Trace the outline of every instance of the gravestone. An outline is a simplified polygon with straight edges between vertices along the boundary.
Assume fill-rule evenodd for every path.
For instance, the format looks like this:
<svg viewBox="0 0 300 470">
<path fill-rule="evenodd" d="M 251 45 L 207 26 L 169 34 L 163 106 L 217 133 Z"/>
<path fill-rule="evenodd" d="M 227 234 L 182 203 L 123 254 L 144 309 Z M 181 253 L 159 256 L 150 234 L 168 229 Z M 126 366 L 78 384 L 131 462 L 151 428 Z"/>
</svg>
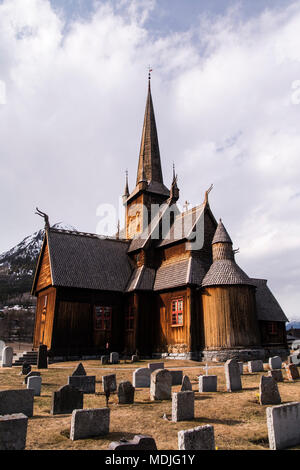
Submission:
<svg viewBox="0 0 300 470">
<path fill-rule="evenodd" d="M 261 405 L 277 405 L 281 403 L 281 398 L 278 389 L 277 383 L 274 379 L 273 377 L 262 376 L 260 381 L 259 392 L 259 400 Z"/>
<path fill-rule="evenodd" d="M 243 366 L 243 362 L 239 361 L 238 363 L 240 370 L 240 374 L 243 375 L 243 370 L 244 372 Z"/>
<path fill-rule="evenodd" d="M 277 382 L 283 382 L 283 376 L 282 371 L 281 369 L 275 370 L 276 369 L 268 371 L 268 377 L 273 377 L 273 379 Z"/>
<path fill-rule="evenodd" d="M 137 355 L 132 355 L 131 360 L 132 363 L 140 361 L 139 360 L 139 359 Z"/>
<path fill-rule="evenodd" d="M 118 364 L 119 362 L 119 356 L 118 352 L 111 352 L 110 355 L 110 363 L 113 364 Z"/>
<path fill-rule="evenodd" d="M 28 377 L 27 385 L 27 389 L 32 389 L 34 392 L 34 396 L 40 396 L 41 390 L 42 378 L 39 376 L 30 376 L 32 377 Z"/>
<path fill-rule="evenodd" d="M 289 363 L 292 364 L 297 365 L 295 366 L 300 366 L 300 354 L 293 354 L 289 356 Z"/>
<path fill-rule="evenodd" d="M 109 364 L 109 356 L 101 356 L 101 365 L 104 365 Z"/>
<path fill-rule="evenodd" d="M 79 363 L 74 370 L 72 374 L 72 376 L 82 376 L 86 375 L 86 372 L 82 364 L 83 363 Z"/>
<path fill-rule="evenodd" d="M 148 368 L 137 368 L 133 373 L 133 386 L 136 388 L 149 388 L 150 386 L 150 382 L 151 370 Z"/>
<path fill-rule="evenodd" d="M 299 373 L 296 365 L 294 364 L 287 364 L 285 367 L 288 380 L 291 381 L 293 381 L 299 379 Z"/>
<path fill-rule="evenodd" d="M 94 394 L 95 392 L 95 385 L 96 377 L 94 376 L 86 376 L 88 375 L 79 376 L 75 375 L 77 376 L 69 376 L 68 379 L 68 385 L 69 385 L 84 393 L 89 394 Z"/>
<path fill-rule="evenodd" d="M 150 398 L 152 401 L 157 400 L 167 400 L 171 399 L 172 376 L 168 370 L 164 369 L 158 369 L 151 373 L 150 394 Z"/>
<path fill-rule="evenodd" d="M 21 390 L 8 390 L 0 391 L 0 415 L 4 415 L 17 414 L 21 413 L 28 417 L 33 417 L 34 391 L 29 389 Z"/>
<path fill-rule="evenodd" d="M 21 374 L 22 375 L 27 375 L 29 374 L 31 370 L 31 366 L 28 362 L 24 361 L 22 365 Z"/>
<path fill-rule="evenodd" d="M 111 375 L 106 375 L 102 377 L 102 382 L 103 392 L 105 393 L 109 392 L 111 393 L 116 391 L 117 390 L 116 375 L 114 374 L 109 374 Z"/>
<path fill-rule="evenodd" d="M 52 401 L 51 414 L 55 415 L 58 414 L 67 414 L 72 413 L 74 409 L 83 409 L 83 393 L 70 385 L 66 385 L 61 387 L 58 391 L 53 392 L 52 397 Z"/>
<path fill-rule="evenodd" d="M 294 402 L 288 404 L 269 407 L 266 410 L 269 444 L 270 450 L 281 450 L 290 447 L 300 445 L 300 402 Z"/>
<path fill-rule="evenodd" d="M 248 361 L 248 369 L 249 373 L 261 372 L 264 371 L 263 361 L 261 360 L 257 360 L 253 361 Z"/>
<path fill-rule="evenodd" d="M 282 367 L 282 361 L 280 357 L 279 356 L 276 356 L 269 358 L 269 366 L 271 370 L 275 370 L 283 368 Z"/>
<path fill-rule="evenodd" d="M 175 422 L 182 421 L 186 421 L 194 419 L 194 391 L 184 391 L 182 392 L 174 392 L 172 395 L 172 421 Z"/>
<path fill-rule="evenodd" d="M 184 430 L 178 432 L 178 450 L 215 450 L 214 426 L 209 425 L 204 425 L 192 429 Z"/>
<path fill-rule="evenodd" d="M 172 379 L 172 386 L 181 385 L 182 383 L 183 378 L 183 374 L 182 370 L 170 370 L 169 372 L 171 373 Z"/>
<path fill-rule="evenodd" d="M 47 349 L 47 345 L 40 345 L 38 350 L 37 363 L 37 368 L 40 369 L 47 369 L 48 367 L 48 359 L 47 355 L 48 355 Z"/>
<path fill-rule="evenodd" d="M 151 371 L 151 373 L 156 370 L 160 369 L 164 369 L 164 363 L 160 362 L 161 363 L 148 363 L 148 367 Z"/>
<path fill-rule="evenodd" d="M 135 389 L 129 381 L 124 381 L 119 384 L 118 391 L 118 396 L 119 404 L 130 404 L 134 403 L 134 399 Z"/>
<path fill-rule="evenodd" d="M 116 451 L 135 450 L 149 451 L 153 450 L 157 450 L 157 447 L 155 441 L 152 437 L 143 435 L 137 435 L 131 440 L 122 439 L 121 441 L 115 442 L 111 442 L 108 448 L 110 450 Z"/>
<path fill-rule="evenodd" d="M 183 378 L 181 387 L 181 391 L 192 391 L 192 386 L 189 378 L 186 374 Z"/>
<path fill-rule="evenodd" d="M 26 385 L 28 381 L 29 378 L 35 376 L 40 376 L 40 372 L 36 371 L 32 371 L 28 373 L 24 379 L 24 384 Z"/>
<path fill-rule="evenodd" d="M 4 341 L 0 340 L 0 361 L 2 358 L 3 349 L 4 349 L 6 345 Z"/>
<path fill-rule="evenodd" d="M 101 408 L 97 409 L 77 409 L 73 410 L 71 419 L 70 438 L 71 440 L 75 440 L 106 435 L 109 433 L 110 417 L 110 412 L 109 408 Z"/>
<path fill-rule="evenodd" d="M 236 360 L 234 359 L 230 359 L 226 361 L 225 366 L 224 365 L 225 371 L 226 383 L 227 391 L 231 392 L 235 391 L 242 390 L 241 374 L 240 373 L 239 366 Z"/>
<path fill-rule="evenodd" d="M 8 346 L 7 346 L 3 349 L 2 354 L 2 367 L 12 367 L 13 357 L 13 348 Z"/>
<path fill-rule="evenodd" d="M 28 417 L 21 413 L 16 414 L 12 414 L 0 416 L 0 450 L 24 450 L 26 445 L 27 428 L 28 422 Z"/>
<path fill-rule="evenodd" d="M 199 392 L 203 393 L 204 392 L 216 392 L 217 390 L 217 376 L 212 376 L 207 375 L 209 376 L 199 376 Z"/>
</svg>

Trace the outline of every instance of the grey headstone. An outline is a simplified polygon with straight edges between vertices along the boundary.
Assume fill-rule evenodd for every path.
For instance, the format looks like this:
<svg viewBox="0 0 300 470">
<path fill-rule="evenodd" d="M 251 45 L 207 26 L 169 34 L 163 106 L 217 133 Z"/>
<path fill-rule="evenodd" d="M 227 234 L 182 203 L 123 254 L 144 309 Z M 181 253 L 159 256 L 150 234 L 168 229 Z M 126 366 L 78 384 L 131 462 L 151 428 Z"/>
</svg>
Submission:
<svg viewBox="0 0 300 470">
<path fill-rule="evenodd" d="M 110 363 L 113 364 L 118 364 L 119 362 L 119 353 L 117 352 L 111 352 L 110 355 Z"/>
<path fill-rule="evenodd" d="M 96 377 L 94 376 L 89 376 L 85 375 L 83 376 L 79 376 L 75 375 L 77 376 L 69 376 L 68 379 L 68 384 L 82 392 L 88 394 L 94 394 L 95 392 L 95 385 Z"/>
<path fill-rule="evenodd" d="M 109 408 L 101 408 L 99 409 L 77 409 L 73 410 L 71 420 L 70 439 L 75 440 L 106 435 L 109 433 L 110 417 L 110 412 Z"/>
<path fill-rule="evenodd" d="M 8 346 L 7 346 L 3 349 L 2 354 L 2 367 L 12 367 L 13 357 L 13 348 Z"/>
<path fill-rule="evenodd" d="M 244 363 L 240 361 L 238 363 L 240 370 L 240 374 L 243 375 L 244 369 L 243 370 L 243 365 Z"/>
<path fill-rule="evenodd" d="M 152 371 L 150 372 L 156 371 L 154 370 L 164 369 L 164 363 L 160 362 L 158 363 L 148 363 L 148 368 Z"/>
<path fill-rule="evenodd" d="M 48 367 L 48 357 L 47 346 L 45 345 L 40 345 L 38 350 L 37 363 L 37 368 L 40 369 L 47 369 Z"/>
<path fill-rule="evenodd" d="M 124 381 L 119 384 L 118 391 L 118 396 L 119 404 L 130 404 L 134 403 L 134 399 L 135 389 L 129 381 Z"/>
<path fill-rule="evenodd" d="M 42 378 L 39 376 L 30 376 L 32 377 L 28 377 L 27 384 L 27 389 L 30 389 L 34 390 L 34 396 L 40 396 L 41 390 Z"/>
<path fill-rule="evenodd" d="M 136 435 L 132 440 L 126 441 L 125 439 L 121 441 L 117 442 L 111 442 L 108 448 L 110 450 L 118 451 L 133 450 L 144 450 L 146 451 L 157 450 L 157 447 L 155 441 L 152 437 L 143 435 Z"/>
<path fill-rule="evenodd" d="M 17 414 L 12 414 L 8 415 L 0 416 L 0 450 L 24 450 L 26 445 L 27 427 L 28 421 L 28 417 L 21 413 Z"/>
<path fill-rule="evenodd" d="M 186 374 L 183 378 L 181 387 L 181 391 L 192 391 L 192 386 L 189 378 Z"/>
<path fill-rule="evenodd" d="M 103 392 L 105 393 L 109 391 L 111 393 L 116 391 L 117 390 L 116 375 L 114 374 L 110 374 L 102 377 L 102 382 Z"/>
<path fill-rule="evenodd" d="M 74 409 L 83 409 L 83 393 L 73 387 L 69 385 L 62 386 L 58 391 L 52 393 L 52 401 L 51 414 L 55 415 L 58 414 L 67 414 L 72 413 Z"/>
<path fill-rule="evenodd" d="M 299 373 L 296 365 L 294 364 L 287 364 L 285 367 L 288 380 L 291 381 L 293 381 L 299 379 Z"/>
<path fill-rule="evenodd" d="M 204 426 L 200 426 L 192 429 L 179 431 L 178 434 L 178 450 L 215 450 L 214 428 L 210 425 L 206 425 Z"/>
<path fill-rule="evenodd" d="M 21 413 L 28 417 L 33 417 L 34 391 L 30 389 L 21 390 L 8 390 L 0 391 L 0 415 L 16 414 Z"/>
<path fill-rule="evenodd" d="M 132 363 L 140 361 L 139 360 L 139 359 L 137 355 L 132 355 L 131 360 Z"/>
<path fill-rule="evenodd" d="M 269 366 L 271 370 L 275 370 L 283 368 L 282 367 L 282 361 L 280 357 L 279 356 L 276 356 L 269 358 Z"/>
<path fill-rule="evenodd" d="M 297 365 L 295 366 L 300 366 L 300 354 L 293 354 L 289 356 L 289 363 L 292 364 Z"/>
<path fill-rule="evenodd" d="M 217 376 L 213 376 L 213 375 L 208 376 L 202 375 L 203 376 L 199 376 L 199 392 L 216 392 L 217 390 Z"/>
<path fill-rule="evenodd" d="M 249 361 L 248 364 L 248 369 L 249 373 L 262 372 L 264 371 L 263 361 L 261 360 L 256 360 L 254 361 Z"/>
<path fill-rule="evenodd" d="M 172 380 L 172 386 L 181 385 L 182 383 L 183 378 L 183 374 L 182 370 L 169 370 L 170 374 L 171 372 Z"/>
<path fill-rule="evenodd" d="M 101 365 L 104 365 L 109 364 L 109 356 L 101 356 Z"/>
<path fill-rule="evenodd" d="M 150 382 L 151 370 L 148 368 L 137 368 L 133 373 L 133 386 L 136 388 L 149 388 L 150 386 Z"/>
<path fill-rule="evenodd" d="M 83 363 L 79 363 L 74 370 L 72 374 L 72 376 L 82 376 L 86 375 L 86 372 L 82 364 Z"/>
<path fill-rule="evenodd" d="M 168 370 L 164 369 L 159 369 L 154 371 L 151 375 L 150 392 L 150 398 L 152 401 L 157 400 L 167 400 L 171 399 L 172 376 Z"/>
<path fill-rule="evenodd" d="M 268 377 L 273 377 L 273 379 L 277 382 L 283 382 L 283 377 L 282 370 L 280 369 L 272 370 L 268 371 Z"/>
<path fill-rule="evenodd" d="M 242 390 L 241 374 L 240 373 L 239 366 L 236 360 L 235 359 L 231 359 L 227 361 L 226 360 L 225 367 L 224 365 L 225 371 L 226 383 L 227 391 L 231 392 L 234 391 Z"/>
<path fill-rule="evenodd" d="M 186 421 L 194 419 L 194 391 L 184 391 L 182 392 L 174 392 L 172 395 L 172 421 L 176 422 L 181 421 Z"/>
<path fill-rule="evenodd" d="M 259 390 L 260 404 L 263 405 L 277 405 L 281 403 L 281 398 L 278 389 L 277 383 L 274 379 L 273 377 L 262 376 L 260 382 Z"/>
<path fill-rule="evenodd" d="M 22 365 L 21 374 L 24 375 L 28 375 L 31 370 L 31 365 L 25 361 L 24 361 Z"/>
<path fill-rule="evenodd" d="M 288 404 L 269 407 L 266 410 L 268 431 L 269 443 L 270 450 L 281 450 L 290 447 L 300 445 L 300 402 L 294 402 Z"/>
<path fill-rule="evenodd" d="M 0 340 L 0 361 L 2 358 L 2 354 L 3 350 L 5 347 L 6 346 L 4 341 Z"/>
<path fill-rule="evenodd" d="M 28 383 L 28 379 L 31 377 L 36 376 L 40 376 L 40 372 L 36 371 L 32 371 L 28 373 L 24 379 L 24 384 L 26 385 Z"/>
</svg>

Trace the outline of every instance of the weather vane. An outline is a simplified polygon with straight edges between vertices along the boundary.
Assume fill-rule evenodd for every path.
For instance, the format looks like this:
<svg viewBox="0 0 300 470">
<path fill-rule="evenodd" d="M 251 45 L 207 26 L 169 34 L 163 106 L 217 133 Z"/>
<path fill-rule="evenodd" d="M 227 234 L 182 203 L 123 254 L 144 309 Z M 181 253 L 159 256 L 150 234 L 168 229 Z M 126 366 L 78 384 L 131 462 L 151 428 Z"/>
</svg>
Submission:
<svg viewBox="0 0 300 470">
<path fill-rule="evenodd" d="M 153 70 L 150 66 L 149 64 L 148 69 L 148 79 L 151 80 L 151 73 Z"/>
</svg>

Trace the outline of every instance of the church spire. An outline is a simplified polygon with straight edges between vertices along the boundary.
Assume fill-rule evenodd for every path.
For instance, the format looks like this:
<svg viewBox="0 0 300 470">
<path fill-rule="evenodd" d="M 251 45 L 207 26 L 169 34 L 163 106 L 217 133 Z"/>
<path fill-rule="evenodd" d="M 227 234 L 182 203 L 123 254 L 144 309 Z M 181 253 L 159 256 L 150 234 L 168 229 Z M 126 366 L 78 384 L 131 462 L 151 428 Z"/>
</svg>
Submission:
<svg viewBox="0 0 300 470">
<path fill-rule="evenodd" d="M 149 70 L 148 81 L 148 93 L 145 112 L 139 159 L 137 175 L 137 186 L 141 181 L 154 182 L 163 184 L 163 179 L 161 165 L 159 146 L 157 132 L 156 124 L 153 105 L 151 91 L 151 76 Z"/>
</svg>

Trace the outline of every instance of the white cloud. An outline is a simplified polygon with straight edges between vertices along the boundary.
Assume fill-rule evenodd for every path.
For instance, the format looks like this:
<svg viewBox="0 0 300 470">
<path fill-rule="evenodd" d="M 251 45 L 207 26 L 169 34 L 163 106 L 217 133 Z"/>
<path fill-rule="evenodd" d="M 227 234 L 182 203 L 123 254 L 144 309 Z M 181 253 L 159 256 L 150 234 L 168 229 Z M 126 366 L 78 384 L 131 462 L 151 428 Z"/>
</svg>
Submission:
<svg viewBox="0 0 300 470">
<path fill-rule="evenodd" d="M 300 168 L 299 155 L 300 145 L 299 120 L 300 106 L 294 98 L 300 78 L 300 7 L 298 1 L 283 9 L 273 9 L 248 21 L 242 20 L 237 8 L 222 17 L 201 17 L 198 25 L 185 32 L 154 35 L 147 28 L 147 20 L 159 10 L 159 1 L 119 1 L 114 9 L 111 3 L 96 3 L 94 12 L 85 21 L 79 18 L 68 23 L 62 14 L 53 10 L 48 0 L 5 0 L 0 5 L 0 79 L 6 84 L 6 105 L 0 105 L 1 177 L 0 218 L 5 229 L 1 234 L 1 251 L 10 247 L 36 228 L 40 222 L 33 213 L 36 204 L 49 213 L 52 221 L 64 220 L 83 230 L 95 231 L 97 225 L 96 208 L 101 203 L 117 203 L 119 194 L 123 189 L 125 168 L 129 168 L 131 189 L 135 179 L 145 100 L 148 63 L 154 68 L 152 87 L 166 183 L 170 183 L 172 162 L 176 162 L 182 199 L 196 204 L 202 201 L 206 189 L 214 182 L 214 191 L 210 194 L 211 206 L 217 218 L 221 216 L 235 243 L 242 250 L 237 260 L 250 275 L 268 278 L 288 316 L 300 316 L 297 307 L 300 264 L 299 178 Z"/>
</svg>

